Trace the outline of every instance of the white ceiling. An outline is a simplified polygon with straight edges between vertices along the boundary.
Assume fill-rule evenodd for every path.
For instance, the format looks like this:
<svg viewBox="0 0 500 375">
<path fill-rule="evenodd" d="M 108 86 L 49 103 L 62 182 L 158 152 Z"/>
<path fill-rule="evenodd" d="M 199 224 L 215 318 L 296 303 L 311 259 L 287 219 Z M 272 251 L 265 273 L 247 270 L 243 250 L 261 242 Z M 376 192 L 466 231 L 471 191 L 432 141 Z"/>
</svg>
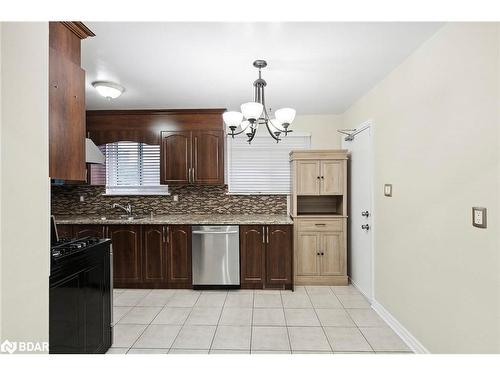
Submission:
<svg viewBox="0 0 500 375">
<path fill-rule="evenodd" d="M 266 96 L 267 106 L 274 110 L 286 106 L 295 108 L 298 114 L 324 114 L 341 113 L 386 75 L 440 27 L 439 23 L 157 23 L 86 22 L 96 36 L 82 41 L 82 65 L 87 73 L 87 109 L 196 108 L 220 108 L 239 109 L 241 103 L 253 100 L 253 83 L 258 73 L 251 63 L 256 59 L 268 60 L 268 67 L 263 70 L 263 78 L 267 81 Z M 117 99 L 109 101 L 97 94 L 90 82 L 109 79 L 126 87 L 126 92 Z"/>
</svg>

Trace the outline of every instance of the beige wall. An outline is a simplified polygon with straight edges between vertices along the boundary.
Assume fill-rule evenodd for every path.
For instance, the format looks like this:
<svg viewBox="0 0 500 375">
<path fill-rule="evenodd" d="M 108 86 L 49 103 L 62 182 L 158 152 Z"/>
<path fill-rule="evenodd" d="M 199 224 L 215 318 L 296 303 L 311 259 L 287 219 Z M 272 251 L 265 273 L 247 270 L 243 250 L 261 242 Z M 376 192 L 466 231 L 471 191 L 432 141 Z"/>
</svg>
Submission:
<svg viewBox="0 0 500 375">
<path fill-rule="evenodd" d="M 1 230 L 0 234 L 1 254 L 1 338 L 17 341 L 48 341 L 49 213 L 48 146 L 48 23 L 3 23 L 1 33 L 1 123 L 0 152 Z"/>
<path fill-rule="evenodd" d="M 298 115 L 294 121 L 291 128 L 295 131 L 302 131 L 311 133 L 311 147 L 317 149 L 336 149 L 341 147 L 341 139 L 336 130 L 342 128 L 342 115 Z"/>
<path fill-rule="evenodd" d="M 375 298 L 431 352 L 450 353 L 473 353 L 500 352 L 500 305 L 499 184 L 499 69 L 500 32 L 498 24 L 471 24 L 447 24 L 343 115 L 345 127 L 353 127 L 368 119 L 374 120 L 375 186 Z M 478 229 L 471 226 L 471 206 L 483 206 L 489 209 L 488 229 Z M 382 195 L 383 183 L 393 183 L 393 198 L 387 198 Z"/>
</svg>

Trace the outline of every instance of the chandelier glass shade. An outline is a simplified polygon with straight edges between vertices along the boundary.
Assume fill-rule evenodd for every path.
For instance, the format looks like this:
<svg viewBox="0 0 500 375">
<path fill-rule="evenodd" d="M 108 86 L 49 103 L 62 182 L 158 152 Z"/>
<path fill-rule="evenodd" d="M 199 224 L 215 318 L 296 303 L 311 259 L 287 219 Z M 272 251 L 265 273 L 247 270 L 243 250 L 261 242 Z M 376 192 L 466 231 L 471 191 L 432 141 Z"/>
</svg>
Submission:
<svg viewBox="0 0 500 375">
<path fill-rule="evenodd" d="M 296 111 L 291 108 L 283 108 L 275 111 L 275 118 L 270 117 L 266 108 L 264 89 L 267 83 L 261 76 L 261 69 L 267 67 L 267 62 L 263 60 L 256 60 L 253 64 L 259 71 L 259 78 L 253 83 L 255 95 L 253 102 L 248 102 L 241 105 L 241 112 L 233 111 L 228 111 L 223 114 L 223 118 L 224 122 L 231 132 L 227 134 L 233 137 L 243 133 L 247 135 L 249 144 L 254 138 L 260 124 L 265 125 L 271 137 L 278 142 L 282 139 L 280 137 L 283 133 L 285 136 L 292 131 L 288 129 L 295 117 Z"/>
</svg>

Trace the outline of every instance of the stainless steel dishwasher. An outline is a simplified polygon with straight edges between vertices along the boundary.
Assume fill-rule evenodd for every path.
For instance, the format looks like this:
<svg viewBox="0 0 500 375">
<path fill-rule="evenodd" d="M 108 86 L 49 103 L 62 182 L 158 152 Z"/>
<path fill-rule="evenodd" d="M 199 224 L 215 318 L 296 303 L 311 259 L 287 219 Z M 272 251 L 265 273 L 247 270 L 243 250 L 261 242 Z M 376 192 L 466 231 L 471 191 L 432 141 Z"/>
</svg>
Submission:
<svg viewBox="0 0 500 375">
<path fill-rule="evenodd" d="M 192 226 L 192 266 L 193 288 L 214 287 L 235 287 L 240 285 L 239 232 L 239 226 L 224 226 L 205 225 L 201 226 Z"/>
</svg>

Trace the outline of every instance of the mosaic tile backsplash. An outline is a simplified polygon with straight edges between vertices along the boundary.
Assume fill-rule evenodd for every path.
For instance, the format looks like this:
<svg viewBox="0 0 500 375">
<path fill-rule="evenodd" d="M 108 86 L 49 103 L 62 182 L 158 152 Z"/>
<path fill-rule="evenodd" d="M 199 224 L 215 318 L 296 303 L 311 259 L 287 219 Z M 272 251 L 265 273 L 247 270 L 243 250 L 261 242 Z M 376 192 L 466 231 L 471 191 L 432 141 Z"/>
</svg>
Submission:
<svg viewBox="0 0 500 375">
<path fill-rule="evenodd" d="M 51 193 L 51 211 L 53 215 L 70 215 L 109 216 L 123 214 L 122 210 L 110 208 L 113 203 L 131 204 L 135 215 L 148 215 L 152 212 L 155 215 L 180 214 L 287 214 L 287 195 L 227 195 L 227 187 L 215 186 L 169 186 L 171 196 L 104 196 L 105 186 L 67 186 L 52 186 Z M 173 202 L 173 195 L 178 195 L 178 202 Z M 80 202 L 80 196 L 84 196 L 84 201 Z"/>
</svg>

